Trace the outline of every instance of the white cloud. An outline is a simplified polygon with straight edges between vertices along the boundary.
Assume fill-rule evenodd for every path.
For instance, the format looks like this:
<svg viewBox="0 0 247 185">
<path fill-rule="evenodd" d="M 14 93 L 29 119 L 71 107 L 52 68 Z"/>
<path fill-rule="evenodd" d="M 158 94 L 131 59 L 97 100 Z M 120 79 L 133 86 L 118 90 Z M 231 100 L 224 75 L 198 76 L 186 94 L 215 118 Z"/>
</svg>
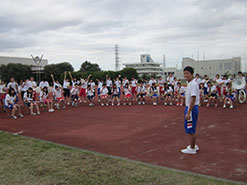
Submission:
<svg viewBox="0 0 247 185">
<path fill-rule="evenodd" d="M 127 0 L 123 1 L 117 0 L 99 0 L 95 1 L 85 0 L 72 0 L 70 1 L 60 0 L 36 2 L 29 0 L 20 1 L 16 0 L 0 1 L 1 12 L 0 13 L 0 55 L 20 56 L 27 57 L 31 54 L 38 55 L 43 54 L 52 62 L 69 61 L 78 69 L 81 63 L 86 60 L 94 62 L 98 62 L 103 69 L 114 69 L 114 45 L 119 44 L 122 63 L 131 62 L 139 62 L 139 55 L 142 53 L 150 53 L 156 62 L 162 62 L 162 56 L 166 53 L 168 65 L 173 66 L 181 63 L 182 57 L 194 55 L 196 57 L 197 52 L 204 53 L 207 58 L 210 54 L 212 58 L 228 58 L 234 56 L 241 56 L 245 61 L 247 57 L 247 2 L 244 0 L 209 0 L 205 1 L 193 0 L 177 0 L 173 1 L 163 0 Z"/>
</svg>

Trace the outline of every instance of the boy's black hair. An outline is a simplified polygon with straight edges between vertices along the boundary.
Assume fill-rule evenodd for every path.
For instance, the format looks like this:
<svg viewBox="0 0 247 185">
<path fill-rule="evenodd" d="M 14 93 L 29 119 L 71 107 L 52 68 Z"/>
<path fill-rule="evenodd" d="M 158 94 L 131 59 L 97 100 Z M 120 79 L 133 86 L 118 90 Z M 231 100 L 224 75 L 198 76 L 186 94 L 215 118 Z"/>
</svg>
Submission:
<svg viewBox="0 0 247 185">
<path fill-rule="evenodd" d="M 178 84 L 182 85 L 181 84 L 180 82 L 177 82 L 177 86 Z"/>
<path fill-rule="evenodd" d="M 187 71 L 191 73 L 192 74 L 194 74 L 194 69 L 190 66 L 186 66 L 183 71 L 183 72 Z"/>
<path fill-rule="evenodd" d="M 28 90 L 33 90 L 32 87 L 29 87 Z"/>
<path fill-rule="evenodd" d="M 239 70 L 238 75 L 241 74 L 241 75 L 244 74 L 240 71 Z"/>
<path fill-rule="evenodd" d="M 152 83 L 152 86 L 156 84 L 154 83 Z"/>
<path fill-rule="evenodd" d="M 55 89 L 59 87 L 57 86 L 56 84 Z"/>
</svg>

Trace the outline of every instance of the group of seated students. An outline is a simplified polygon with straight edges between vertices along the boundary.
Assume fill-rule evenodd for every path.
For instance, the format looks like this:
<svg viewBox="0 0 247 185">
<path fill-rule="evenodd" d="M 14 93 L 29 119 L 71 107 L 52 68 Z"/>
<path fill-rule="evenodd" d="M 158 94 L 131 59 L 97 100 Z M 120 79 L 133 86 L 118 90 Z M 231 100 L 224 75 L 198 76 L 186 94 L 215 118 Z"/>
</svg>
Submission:
<svg viewBox="0 0 247 185">
<path fill-rule="evenodd" d="M 11 117 L 15 119 L 24 117 L 21 111 L 21 106 L 18 95 L 19 93 L 18 88 L 21 92 L 21 97 L 25 106 L 29 107 L 31 115 L 40 115 L 40 106 L 46 105 L 48 112 L 54 112 L 54 106 L 58 109 L 62 108 L 65 109 L 67 105 L 71 105 L 74 107 L 78 107 L 80 103 L 88 103 L 89 106 L 94 106 L 96 95 L 100 105 L 102 106 L 115 105 L 120 106 L 122 100 L 122 105 L 132 105 L 135 100 L 139 106 L 146 104 L 146 98 L 150 96 L 151 103 L 155 106 L 160 102 L 166 106 L 175 104 L 178 106 L 183 106 L 185 101 L 186 85 L 181 83 L 181 80 L 177 80 L 171 73 L 166 80 L 161 77 L 156 81 L 153 77 L 149 81 L 143 80 L 137 81 L 134 77 L 129 81 L 126 77 L 121 80 L 120 74 L 114 81 L 107 75 L 105 81 L 101 80 L 97 80 L 97 90 L 90 74 L 87 79 L 82 79 L 78 80 L 72 77 L 71 73 L 64 72 L 64 78 L 63 85 L 50 74 L 53 82 L 52 95 L 52 99 L 49 95 L 49 83 L 43 79 L 39 84 L 40 94 L 36 93 L 37 85 L 32 76 L 30 79 L 21 82 L 19 87 L 14 78 L 11 78 L 6 88 L 4 81 L 0 81 L 0 99 L 3 105 L 7 109 L 11 109 L 12 113 Z M 233 103 L 236 98 L 237 90 L 232 88 L 231 81 L 224 76 L 221 79 L 220 75 L 216 75 L 216 79 L 211 80 L 206 75 L 201 79 L 197 73 L 195 79 L 200 88 L 201 106 L 205 101 L 207 108 L 211 105 L 218 106 L 218 101 L 223 102 L 223 108 L 225 108 L 229 102 L 231 108 L 233 108 Z M 238 73 L 239 77 L 244 78 L 241 72 Z M 69 73 L 70 79 L 66 78 Z"/>
</svg>

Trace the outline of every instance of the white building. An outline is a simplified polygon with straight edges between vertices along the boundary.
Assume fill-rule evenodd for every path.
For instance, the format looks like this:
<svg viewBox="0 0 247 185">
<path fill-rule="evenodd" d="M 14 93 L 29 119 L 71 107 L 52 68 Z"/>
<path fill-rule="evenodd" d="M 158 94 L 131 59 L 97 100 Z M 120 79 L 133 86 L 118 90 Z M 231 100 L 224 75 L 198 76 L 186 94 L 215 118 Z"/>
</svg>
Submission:
<svg viewBox="0 0 247 185">
<path fill-rule="evenodd" d="M 141 63 L 127 63 L 122 65 L 124 65 L 128 68 L 132 68 L 136 69 L 139 76 L 142 77 L 145 73 L 145 75 L 158 77 L 160 76 L 164 76 L 164 72 L 162 67 L 160 63 L 158 63 L 154 62 L 149 54 L 142 54 L 140 57 Z"/>
<path fill-rule="evenodd" d="M 210 79 L 211 78 L 214 78 L 216 74 L 218 74 L 222 75 L 228 72 L 229 73 L 233 75 L 238 73 L 238 71 L 241 71 L 241 57 L 235 57 L 231 59 L 225 59 L 205 60 L 199 60 L 197 61 L 191 58 L 187 57 L 188 58 L 183 58 L 182 63 L 182 69 L 187 66 L 192 66 L 194 69 L 195 73 L 197 73 L 201 75 L 208 75 Z"/>
<path fill-rule="evenodd" d="M 0 56 L 0 65 L 6 65 L 10 63 L 18 64 L 19 62 L 19 64 L 30 65 L 36 66 L 36 65 L 31 57 L 29 58 L 12 57 L 2 56 Z M 48 60 L 46 59 L 42 59 L 42 60 L 40 64 L 41 67 L 43 67 L 47 65 L 48 65 Z"/>
</svg>

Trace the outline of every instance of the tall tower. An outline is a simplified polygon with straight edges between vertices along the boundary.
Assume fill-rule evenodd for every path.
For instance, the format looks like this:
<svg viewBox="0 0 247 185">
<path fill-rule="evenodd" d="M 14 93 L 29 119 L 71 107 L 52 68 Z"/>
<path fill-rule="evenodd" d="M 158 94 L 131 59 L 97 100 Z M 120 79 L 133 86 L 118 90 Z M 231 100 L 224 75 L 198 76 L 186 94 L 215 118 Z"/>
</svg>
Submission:
<svg viewBox="0 0 247 185">
<path fill-rule="evenodd" d="M 166 66 L 166 55 L 163 55 L 163 67 L 165 70 Z"/>
<path fill-rule="evenodd" d="M 120 62 L 119 53 L 119 49 L 118 45 L 115 45 L 115 71 L 119 71 L 120 69 Z"/>
</svg>

